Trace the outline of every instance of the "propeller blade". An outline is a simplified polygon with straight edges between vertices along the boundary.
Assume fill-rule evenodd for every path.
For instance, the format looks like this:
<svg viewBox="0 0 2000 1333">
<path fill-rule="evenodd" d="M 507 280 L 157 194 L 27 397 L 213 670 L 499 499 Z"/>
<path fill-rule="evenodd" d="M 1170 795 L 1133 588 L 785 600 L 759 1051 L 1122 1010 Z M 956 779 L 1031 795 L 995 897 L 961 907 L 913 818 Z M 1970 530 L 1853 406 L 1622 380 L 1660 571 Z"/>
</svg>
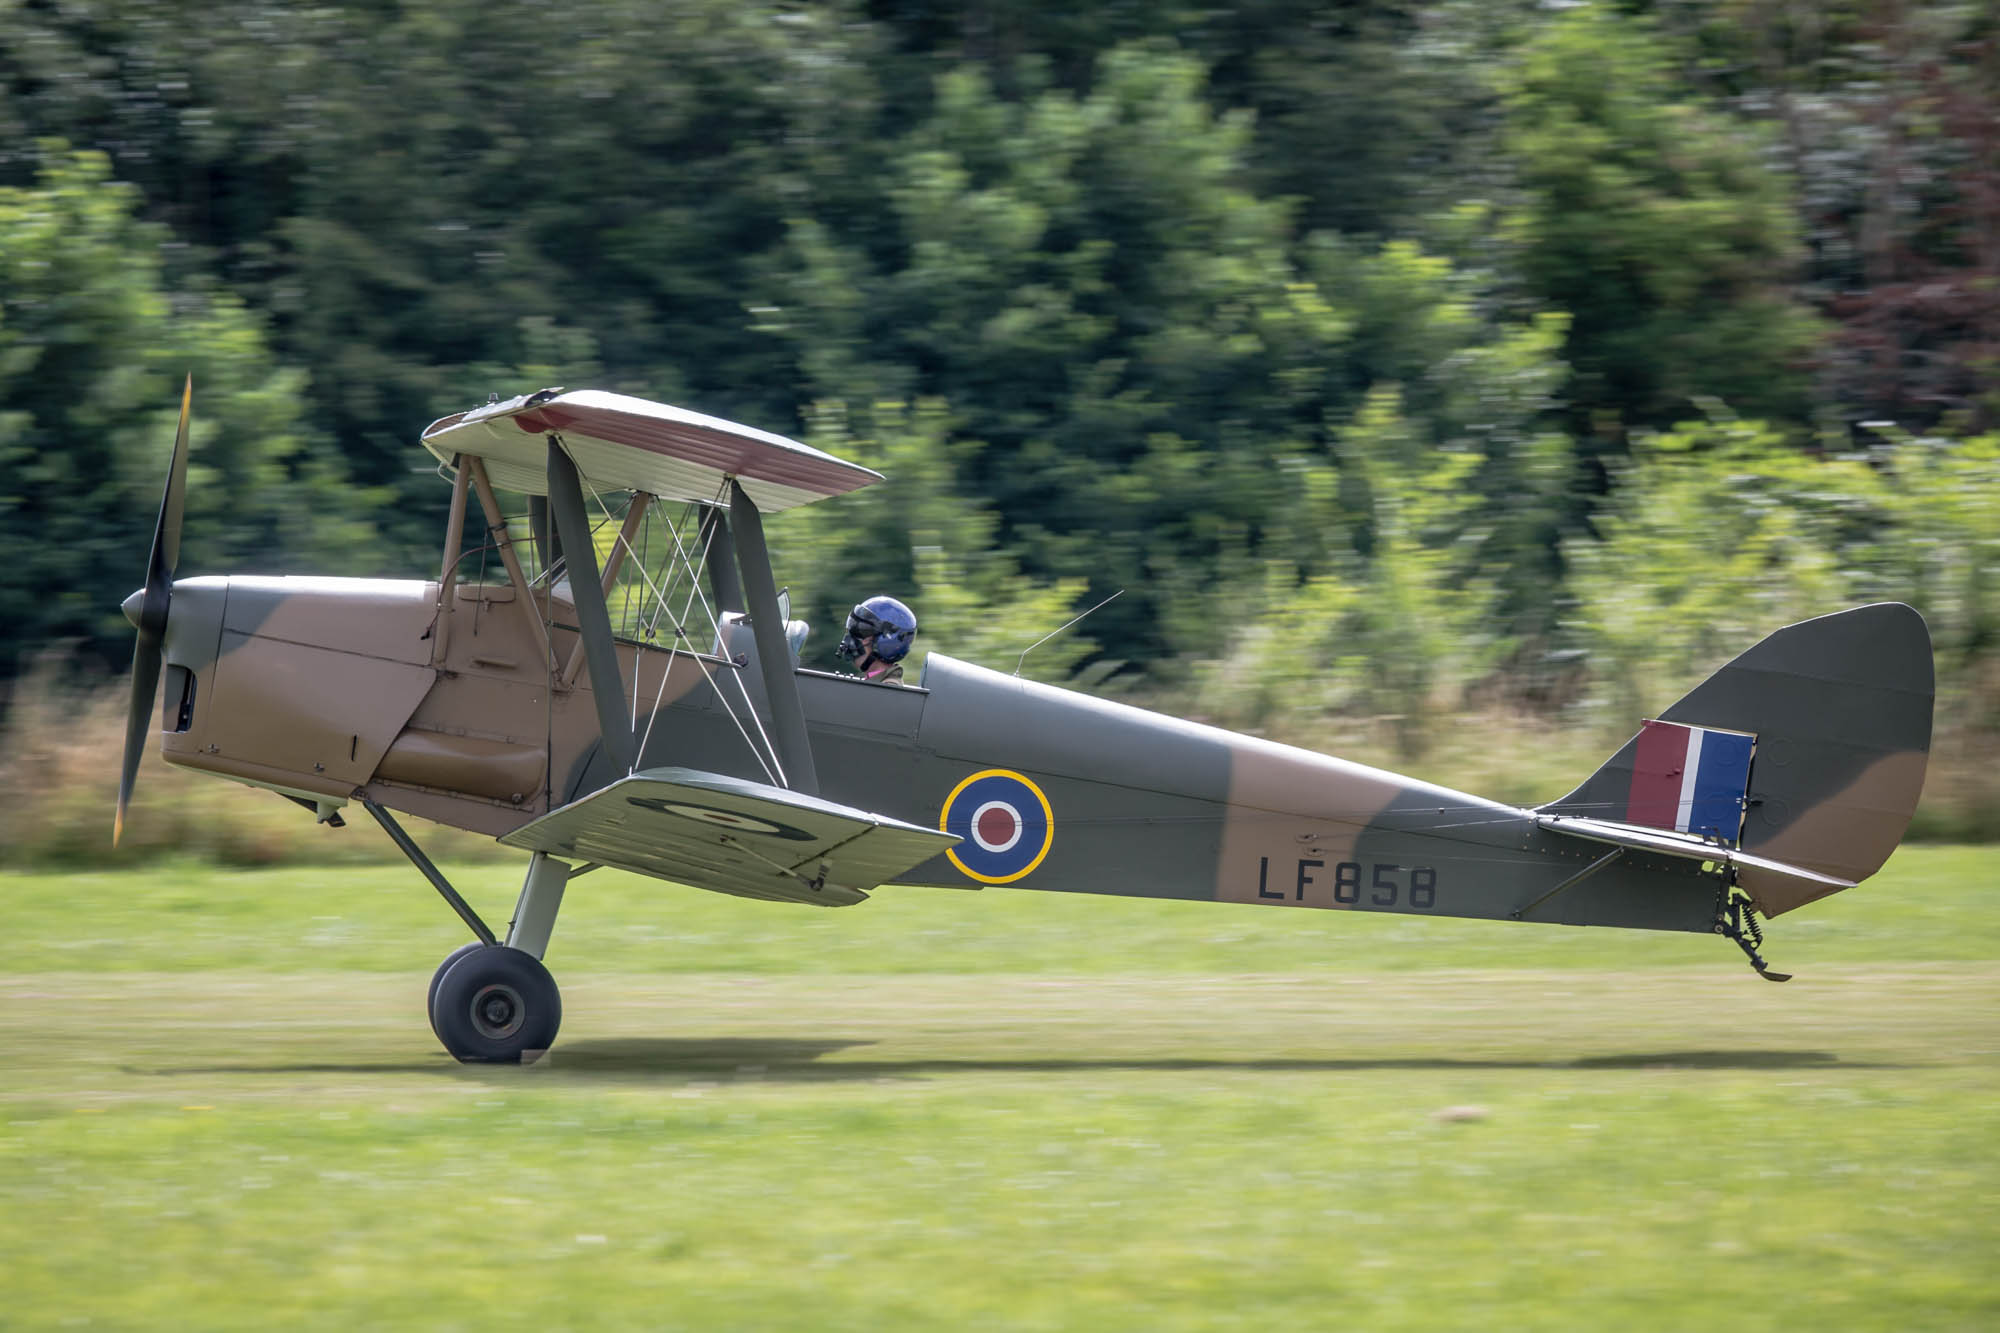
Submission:
<svg viewBox="0 0 2000 1333">
<path fill-rule="evenodd" d="M 174 573 L 178 564 L 184 514 L 192 374 L 185 381 L 173 451 L 148 563 L 143 595 L 135 617 L 138 633 L 121 775 L 114 825 L 114 847 L 119 843 L 139 763 L 142 757 L 162 663 L 164 638 L 171 602 Z"/>
<path fill-rule="evenodd" d="M 192 380 L 190 373 L 185 383 L 170 468 L 156 529 L 153 555 L 149 565 L 149 584 L 155 567 L 163 570 L 165 581 L 170 584 L 178 564 L 184 512 Z"/>
<path fill-rule="evenodd" d="M 159 638 L 141 630 L 135 654 L 132 685 L 114 827 L 113 848 L 118 845 L 140 762 L 146 746 L 148 727 L 162 664 L 162 646 Z"/>
</svg>

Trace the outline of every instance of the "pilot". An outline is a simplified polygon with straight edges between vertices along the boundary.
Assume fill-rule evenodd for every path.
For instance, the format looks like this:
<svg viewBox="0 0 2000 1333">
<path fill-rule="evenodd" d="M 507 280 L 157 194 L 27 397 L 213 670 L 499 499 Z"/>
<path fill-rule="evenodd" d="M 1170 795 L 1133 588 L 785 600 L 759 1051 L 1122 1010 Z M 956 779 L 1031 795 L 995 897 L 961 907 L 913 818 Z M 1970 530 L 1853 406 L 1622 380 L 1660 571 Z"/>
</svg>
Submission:
<svg viewBox="0 0 2000 1333">
<path fill-rule="evenodd" d="M 879 684 L 902 684 L 902 660 L 908 652 L 917 631 L 917 620 L 905 604 L 891 597 L 877 595 L 855 606 L 847 618 L 844 636 L 836 650 L 840 657 L 854 661 L 856 669 L 864 680 Z"/>
</svg>

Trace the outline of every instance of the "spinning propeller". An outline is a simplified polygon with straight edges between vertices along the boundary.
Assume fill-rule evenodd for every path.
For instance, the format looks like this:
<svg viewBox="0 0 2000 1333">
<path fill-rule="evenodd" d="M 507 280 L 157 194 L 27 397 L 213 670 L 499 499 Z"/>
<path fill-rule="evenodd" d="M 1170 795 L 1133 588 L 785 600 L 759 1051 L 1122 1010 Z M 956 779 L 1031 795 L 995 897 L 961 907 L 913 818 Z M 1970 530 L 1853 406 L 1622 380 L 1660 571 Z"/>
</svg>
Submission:
<svg viewBox="0 0 2000 1333">
<path fill-rule="evenodd" d="M 170 467 L 154 536 L 143 589 L 126 600 L 122 609 L 138 630 L 123 758 L 114 827 L 114 847 L 118 844 L 147 736 L 147 723 L 157 691 L 163 655 L 164 638 L 172 597 L 172 586 L 179 555 L 184 509 L 191 386 L 191 374 L 185 383 Z"/>
</svg>

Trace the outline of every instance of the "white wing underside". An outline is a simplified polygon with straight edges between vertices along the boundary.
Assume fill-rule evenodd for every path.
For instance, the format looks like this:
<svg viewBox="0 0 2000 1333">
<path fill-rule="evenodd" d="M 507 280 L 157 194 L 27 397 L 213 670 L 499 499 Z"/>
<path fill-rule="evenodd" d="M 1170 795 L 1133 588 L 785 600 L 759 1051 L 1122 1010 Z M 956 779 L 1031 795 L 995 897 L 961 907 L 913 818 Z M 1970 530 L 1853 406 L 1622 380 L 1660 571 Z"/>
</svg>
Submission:
<svg viewBox="0 0 2000 1333">
<path fill-rule="evenodd" d="M 557 434 L 588 484 L 599 492 L 642 491 L 666 500 L 713 504 L 728 503 L 727 482 L 737 480 L 762 513 L 770 513 L 847 492 L 880 480 L 878 473 L 796 441 L 730 421 L 635 397 L 595 390 L 564 392 L 549 390 L 442 418 L 423 431 L 422 444 L 444 464 L 458 454 L 481 457 L 495 487 L 533 496 L 546 493 L 547 436 Z"/>
</svg>

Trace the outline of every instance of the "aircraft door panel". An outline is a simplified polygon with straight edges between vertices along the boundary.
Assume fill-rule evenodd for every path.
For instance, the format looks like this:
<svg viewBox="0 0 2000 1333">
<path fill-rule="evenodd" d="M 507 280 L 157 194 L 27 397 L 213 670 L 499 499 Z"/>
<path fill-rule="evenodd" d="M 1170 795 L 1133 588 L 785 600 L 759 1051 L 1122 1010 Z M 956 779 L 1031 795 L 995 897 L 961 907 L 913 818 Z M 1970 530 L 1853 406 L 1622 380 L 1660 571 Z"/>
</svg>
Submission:
<svg viewBox="0 0 2000 1333">
<path fill-rule="evenodd" d="M 225 631 L 200 752 L 189 758 L 199 766 L 231 771 L 231 765 L 297 774 L 303 787 L 346 793 L 367 780 L 432 684 L 434 672 L 428 667 Z"/>
</svg>

